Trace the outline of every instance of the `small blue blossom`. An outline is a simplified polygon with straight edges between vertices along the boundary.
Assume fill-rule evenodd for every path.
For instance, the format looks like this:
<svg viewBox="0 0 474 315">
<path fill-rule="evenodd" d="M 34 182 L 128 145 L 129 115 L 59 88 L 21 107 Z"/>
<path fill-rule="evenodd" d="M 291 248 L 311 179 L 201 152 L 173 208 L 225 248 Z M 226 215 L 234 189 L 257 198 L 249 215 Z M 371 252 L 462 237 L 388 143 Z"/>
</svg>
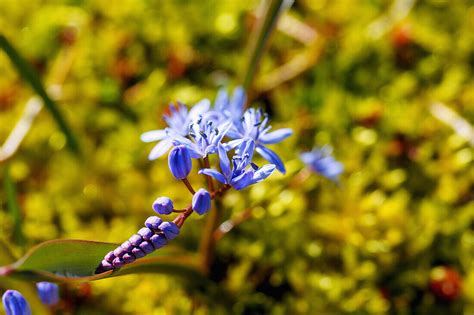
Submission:
<svg viewBox="0 0 474 315">
<path fill-rule="evenodd" d="M 183 138 L 187 136 L 189 125 L 209 110 L 210 104 L 210 100 L 204 99 L 195 105 L 188 111 L 187 107 L 183 103 L 178 103 L 178 105 L 170 105 L 169 109 L 170 113 L 163 116 L 164 119 L 168 126 L 167 128 L 158 130 L 149 131 L 142 134 L 140 139 L 144 142 L 150 142 L 159 141 L 151 151 L 148 157 L 151 160 L 157 159 L 163 155 L 173 146 L 173 142 L 177 140 L 183 140 Z"/>
<path fill-rule="evenodd" d="M 206 190 L 202 188 L 201 188 L 193 195 L 192 204 L 192 208 L 197 214 L 202 215 L 208 211 L 211 207 L 211 197 L 210 193 Z"/>
<path fill-rule="evenodd" d="M 45 282 L 39 282 L 36 284 L 37 288 L 38 294 L 42 303 L 46 305 L 54 305 L 58 303 L 59 301 L 59 289 L 58 285 L 53 283 L 44 281 Z"/>
<path fill-rule="evenodd" d="M 21 293 L 15 290 L 7 290 L 3 295 L 2 300 L 5 311 L 7 315 L 31 315 L 31 311 L 30 307 L 28 303 Z"/>
<path fill-rule="evenodd" d="M 338 181 L 339 175 L 343 172 L 344 168 L 342 164 L 334 159 L 334 158 L 331 154 L 333 149 L 329 146 L 325 146 L 321 148 L 315 148 L 309 152 L 305 152 L 300 155 L 301 160 L 308 166 L 310 170 L 319 174 L 333 181 Z"/>
<path fill-rule="evenodd" d="M 283 162 L 275 152 L 265 146 L 268 144 L 275 144 L 280 142 L 292 135 L 293 131 L 289 128 L 283 128 L 270 132 L 271 126 L 268 125 L 269 121 L 268 114 L 265 113 L 260 109 L 249 108 L 244 114 L 241 120 L 234 124 L 227 134 L 231 138 L 236 139 L 227 144 L 228 149 L 234 148 L 238 146 L 246 139 L 253 139 L 255 143 L 255 150 L 265 159 L 276 166 L 277 169 L 282 173 L 286 172 Z"/>
<path fill-rule="evenodd" d="M 153 210 L 159 214 L 163 214 L 166 215 L 172 213 L 174 207 L 173 203 L 171 199 L 167 197 L 158 197 L 154 202 L 152 206 Z"/>
<path fill-rule="evenodd" d="M 170 150 L 168 162 L 169 168 L 174 177 L 180 180 L 185 179 L 190 172 L 192 168 L 192 164 L 191 157 L 189 151 L 185 145 L 179 145 Z"/>
<path fill-rule="evenodd" d="M 180 230 L 178 226 L 173 222 L 163 222 L 159 227 L 164 234 L 166 238 L 166 239 L 171 240 L 175 238 L 179 235 Z"/>
<path fill-rule="evenodd" d="M 222 173 L 212 169 L 201 169 L 198 173 L 210 176 L 223 183 L 230 185 L 237 190 L 243 189 L 251 185 L 264 180 L 274 171 L 276 165 L 268 164 L 260 168 L 258 168 L 255 164 L 251 163 L 255 146 L 253 139 L 247 139 L 242 142 L 237 150 L 238 154 L 233 157 L 232 162 L 232 169 L 226 150 L 222 144 L 219 144 L 218 148 L 220 164 Z M 250 165 L 250 168 L 246 168 Z"/>
<path fill-rule="evenodd" d="M 212 120 L 204 121 L 201 116 L 196 122 L 192 123 L 189 127 L 189 135 L 193 140 L 192 142 L 186 139 L 180 143 L 184 145 L 189 149 L 192 158 L 205 158 L 208 154 L 212 154 L 217 152 L 217 146 L 222 140 L 231 126 L 231 122 L 225 122 L 217 126 Z M 179 140 L 176 142 L 180 142 Z"/>
</svg>

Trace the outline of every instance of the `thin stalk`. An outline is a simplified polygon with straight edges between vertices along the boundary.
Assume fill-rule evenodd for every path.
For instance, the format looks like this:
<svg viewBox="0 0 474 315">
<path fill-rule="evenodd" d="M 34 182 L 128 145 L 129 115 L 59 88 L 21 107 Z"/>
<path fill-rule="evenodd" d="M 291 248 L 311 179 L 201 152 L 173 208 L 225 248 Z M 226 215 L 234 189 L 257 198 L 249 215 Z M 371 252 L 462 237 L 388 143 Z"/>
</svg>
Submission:
<svg viewBox="0 0 474 315">
<path fill-rule="evenodd" d="M 183 181 L 183 182 L 187 188 L 191 193 L 193 195 L 195 194 L 195 190 L 193 188 L 191 184 L 187 178 L 185 178 L 181 180 Z"/>
<path fill-rule="evenodd" d="M 4 36 L 0 34 L 0 48 L 5 52 L 20 75 L 40 97 L 43 101 L 45 106 L 50 112 L 60 129 L 65 135 L 68 146 L 75 155 L 80 155 L 80 148 L 77 140 L 61 112 L 55 102 L 51 99 L 46 90 L 37 73 L 33 68 L 18 52 L 9 42 Z"/>
<path fill-rule="evenodd" d="M 271 34 L 281 13 L 285 7 L 285 5 L 291 4 L 291 1 L 286 0 L 267 0 L 262 14 L 257 21 L 257 25 L 254 32 L 252 32 L 249 43 L 247 63 L 243 76 L 243 86 L 245 90 L 248 90 L 252 84 L 253 80 L 258 69 L 258 66 L 263 55 Z"/>
</svg>

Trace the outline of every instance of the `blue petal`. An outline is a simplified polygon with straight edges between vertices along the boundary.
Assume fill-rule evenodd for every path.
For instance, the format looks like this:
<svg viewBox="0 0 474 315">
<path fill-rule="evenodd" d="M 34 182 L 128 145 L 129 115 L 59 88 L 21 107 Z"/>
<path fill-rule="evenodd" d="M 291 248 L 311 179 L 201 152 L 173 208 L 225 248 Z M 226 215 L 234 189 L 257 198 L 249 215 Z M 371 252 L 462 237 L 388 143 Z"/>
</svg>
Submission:
<svg viewBox="0 0 474 315">
<path fill-rule="evenodd" d="M 235 178 L 232 179 L 230 183 L 236 190 L 240 190 L 245 188 L 252 184 L 253 176 L 254 175 L 252 170 L 248 170 L 239 176 Z"/>
<path fill-rule="evenodd" d="M 164 139 L 155 145 L 155 146 L 150 153 L 148 157 L 149 160 L 153 160 L 158 158 L 165 154 L 170 148 L 172 146 L 172 142 L 171 139 Z"/>
<path fill-rule="evenodd" d="M 242 114 L 244 107 L 246 99 L 246 94 L 244 89 L 240 86 L 239 86 L 234 89 L 230 105 L 230 109 L 232 114 L 231 118 L 235 119 L 239 119 Z"/>
<path fill-rule="evenodd" d="M 233 149 L 241 144 L 245 140 L 241 139 L 235 139 L 237 140 L 232 140 L 224 144 L 224 147 L 226 151 Z"/>
<path fill-rule="evenodd" d="M 197 119 L 199 115 L 201 115 L 208 111 L 210 107 L 210 102 L 208 99 L 204 99 L 200 101 L 191 108 L 189 112 L 188 119 L 191 120 Z"/>
<path fill-rule="evenodd" d="M 220 164 L 221 169 L 224 175 L 227 179 L 231 178 L 232 170 L 231 172 L 229 157 L 228 159 L 227 153 L 223 145 L 219 143 L 218 148 L 218 152 L 219 156 Z"/>
<path fill-rule="evenodd" d="M 282 161 L 275 152 L 261 145 L 258 145 L 256 149 L 257 152 L 265 159 L 276 166 L 276 167 L 281 173 L 285 174 L 286 171 L 284 165 Z"/>
<path fill-rule="evenodd" d="M 251 139 L 246 139 L 236 150 L 236 154 L 243 156 L 248 155 L 248 157 L 245 164 L 241 166 L 242 169 L 246 167 L 252 161 L 253 155 L 255 148 L 255 142 Z"/>
<path fill-rule="evenodd" d="M 226 109 L 229 101 L 228 94 L 225 88 L 221 88 L 218 92 L 216 98 L 214 108 L 219 111 L 222 111 Z"/>
<path fill-rule="evenodd" d="M 265 179 L 275 170 L 276 166 L 273 164 L 269 164 L 265 165 L 255 172 L 253 178 L 252 182 L 255 183 L 257 183 L 264 180 Z"/>
<path fill-rule="evenodd" d="M 268 133 L 264 134 L 259 137 L 260 142 L 264 144 L 273 144 L 278 143 L 282 141 L 292 135 L 293 131 L 289 128 L 284 128 Z"/>
<path fill-rule="evenodd" d="M 202 174 L 210 176 L 214 178 L 220 182 L 224 184 L 226 184 L 227 183 L 225 177 L 219 172 L 215 170 L 211 169 L 203 169 L 199 170 L 198 174 Z"/>
<path fill-rule="evenodd" d="M 150 142 L 162 140 L 167 137 L 167 133 L 165 129 L 160 129 L 162 130 L 155 130 L 146 132 L 142 134 L 141 135 L 140 137 L 141 141 L 146 142 Z"/>
</svg>

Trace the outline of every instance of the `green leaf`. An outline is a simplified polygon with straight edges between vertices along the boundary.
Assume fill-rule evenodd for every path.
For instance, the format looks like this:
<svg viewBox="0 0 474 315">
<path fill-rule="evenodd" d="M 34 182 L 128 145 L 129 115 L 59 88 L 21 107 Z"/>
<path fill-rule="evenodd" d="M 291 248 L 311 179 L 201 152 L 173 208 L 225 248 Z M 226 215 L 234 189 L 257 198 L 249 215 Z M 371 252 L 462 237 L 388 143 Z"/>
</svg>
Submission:
<svg viewBox="0 0 474 315">
<path fill-rule="evenodd" d="M 126 266 L 119 270 L 114 272 L 109 271 L 101 274 L 95 274 L 95 269 L 106 254 L 110 251 L 116 248 L 118 244 L 91 241 L 73 240 L 52 240 L 40 244 L 32 249 L 23 257 L 12 265 L 8 266 L 0 267 L 0 275 L 10 276 L 29 279 L 33 280 L 38 279 L 48 279 L 52 281 L 89 281 L 111 276 L 117 276 L 134 273 L 145 272 L 177 272 L 179 268 L 198 270 L 192 265 L 197 259 L 196 257 L 183 255 L 183 251 L 169 246 L 165 249 L 161 249 L 146 257 Z M 176 266 L 169 266 L 174 263 Z"/>
<path fill-rule="evenodd" d="M 20 208 L 18 204 L 17 195 L 15 184 L 12 179 L 10 175 L 10 169 L 8 163 L 4 170 L 4 187 L 7 199 L 7 206 L 8 210 L 13 222 L 13 237 L 16 243 L 22 245 L 24 244 L 25 238 L 23 234 L 22 227 L 21 213 Z"/>
<path fill-rule="evenodd" d="M 230 296 L 215 283 L 208 279 L 199 269 L 199 256 L 188 253 L 176 247 L 168 246 L 132 263 L 127 265 L 116 271 L 110 271 L 95 275 L 95 270 L 99 263 L 108 252 L 116 248 L 118 244 L 78 240 L 52 240 L 40 244 L 30 250 L 26 255 L 16 262 L 8 266 L 0 267 L 0 281 L 2 276 L 8 279 L 20 279 L 32 281 L 75 282 L 83 282 L 140 273 L 160 273 L 178 276 L 185 280 L 188 288 L 212 297 L 219 297 L 219 303 L 226 303 L 231 300 Z"/>
<path fill-rule="evenodd" d="M 80 154 L 80 149 L 77 141 L 65 119 L 54 101 L 50 98 L 39 77 L 35 70 L 30 65 L 9 42 L 1 33 L 0 36 L 0 48 L 5 51 L 5 52 L 23 79 L 29 83 L 32 88 L 42 99 L 47 109 L 49 110 L 61 131 L 65 134 L 69 148 L 78 155 Z"/>
<path fill-rule="evenodd" d="M 248 52 L 248 62 L 243 75 L 243 86 L 246 91 L 251 85 L 258 68 L 259 63 L 262 57 L 271 34 L 282 11 L 291 5 L 292 1 L 284 0 L 268 0 L 266 2 L 262 17 L 258 21 L 257 27 L 251 35 Z"/>
</svg>

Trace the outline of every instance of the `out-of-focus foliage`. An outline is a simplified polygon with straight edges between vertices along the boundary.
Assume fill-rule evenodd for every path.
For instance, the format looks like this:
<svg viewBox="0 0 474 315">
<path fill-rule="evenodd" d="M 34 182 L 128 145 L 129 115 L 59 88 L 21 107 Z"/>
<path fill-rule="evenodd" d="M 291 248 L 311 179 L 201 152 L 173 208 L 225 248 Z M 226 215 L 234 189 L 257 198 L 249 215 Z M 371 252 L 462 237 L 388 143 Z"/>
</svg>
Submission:
<svg viewBox="0 0 474 315">
<path fill-rule="evenodd" d="M 255 102 L 271 112 L 274 125 L 292 127 L 296 133 L 277 150 L 287 163 L 288 175 L 274 174 L 267 182 L 229 195 L 223 200 L 224 219 L 237 216 L 252 206 L 251 217 L 219 240 L 209 277 L 233 295 L 237 303 L 227 306 L 227 312 L 254 314 L 379 314 L 388 313 L 465 314 L 474 312 L 474 182 L 473 149 L 466 140 L 429 113 L 432 102 L 444 102 L 471 124 L 474 120 L 474 4 L 469 1 L 418 0 L 405 18 L 390 25 L 390 19 L 380 20 L 389 13 L 392 1 L 321 1 L 303 0 L 295 2 L 288 15 L 312 27 L 323 44 L 302 44 L 280 31 L 275 32 L 268 53 L 264 56 L 255 89 L 250 92 Z M 71 238 L 118 242 L 135 232 L 150 213 L 154 198 L 166 195 L 184 206 L 190 199 L 183 186 L 172 177 L 164 160 L 149 162 L 146 157 L 151 147 L 138 141 L 141 132 L 164 126 L 160 116 L 169 101 L 179 100 L 192 104 L 205 96 L 213 99 L 218 86 L 238 84 L 237 78 L 246 63 L 245 49 L 255 17 L 256 1 L 77 1 L 0 0 L 0 30 L 40 73 L 46 85 L 60 85 L 62 92 L 57 101 L 79 140 L 84 158 L 78 159 L 65 149 L 66 139 L 46 111 L 40 113 L 17 153 L 8 161 L 10 173 L 17 190 L 25 244 L 15 242 L 16 224 L 8 208 L 6 189 L 1 190 L 0 216 L 1 238 L 10 244 L 17 257 L 39 242 L 56 238 Z M 226 311 L 171 276 L 136 275 L 75 286 L 63 286 L 62 310 L 74 313 L 138 313 L 149 310 L 157 314 Z M 6 138 L 32 94 L 4 53 L 0 53 L 0 140 Z M 346 166 L 339 186 L 301 169 L 298 153 L 316 145 L 332 144 L 336 158 Z M 312 60 L 303 73 L 267 91 L 261 88 L 266 75 L 306 53 L 304 60 Z M 205 219 L 194 215 L 186 224 L 175 244 L 196 252 Z M 378 27 L 387 28 L 378 36 L 373 36 Z M 444 284 L 453 290 L 442 290 Z"/>
</svg>

